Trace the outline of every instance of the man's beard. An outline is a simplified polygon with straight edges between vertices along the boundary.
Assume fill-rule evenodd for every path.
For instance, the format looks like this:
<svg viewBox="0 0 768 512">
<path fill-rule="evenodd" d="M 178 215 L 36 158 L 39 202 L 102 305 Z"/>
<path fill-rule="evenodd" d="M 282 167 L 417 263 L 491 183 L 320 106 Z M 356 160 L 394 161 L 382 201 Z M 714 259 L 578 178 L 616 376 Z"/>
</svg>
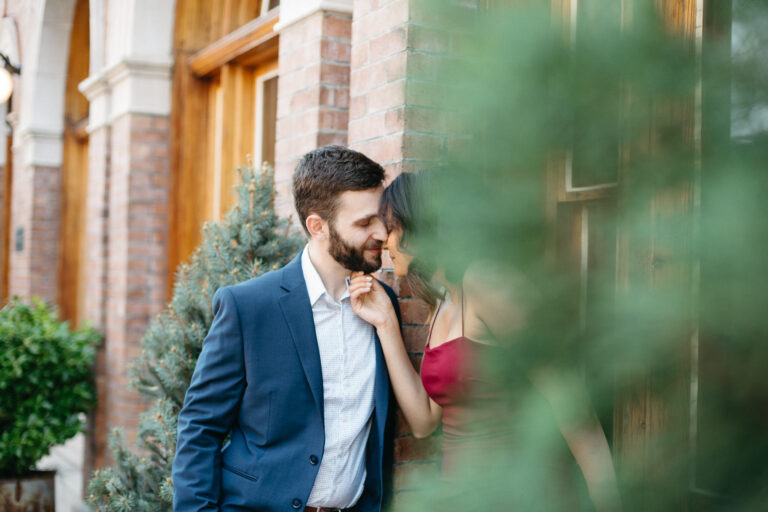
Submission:
<svg viewBox="0 0 768 512">
<path fill-rule="evenodd" d="M 373 241 L 367 243 L 361 248 L 354 247 L 346 243 L 338 232 L 334 228 L 332 224 L 329 224 L 329 238 L 330 244 L 329 253 L 335 260 L 345 268 L 352 271 L 361 271 L 366 274 L 371 273 L 377 270 L 381 267 L 381 256 L 379 252 L 376 257 L 375 262 L 368 261 L 365 257 L 365 249 L 380 249 L 383 243 L 379 242 Z"/>
</svg>

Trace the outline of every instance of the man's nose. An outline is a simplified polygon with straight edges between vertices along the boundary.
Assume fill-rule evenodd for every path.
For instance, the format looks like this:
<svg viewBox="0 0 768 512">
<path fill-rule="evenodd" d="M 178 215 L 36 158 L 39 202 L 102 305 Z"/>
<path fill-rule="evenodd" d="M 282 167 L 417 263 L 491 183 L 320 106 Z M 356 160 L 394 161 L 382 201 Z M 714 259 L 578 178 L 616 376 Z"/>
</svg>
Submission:
<svg viewBox="0 0 768 512">
<path fill-rule="evenodd" d="M 374 221 L 373 232 L 372 237 L 376 240 L 383 242 L 387 241 L 388 234 L 386 228 L 384 224 L 381 220 L 377 219 Z"/>
</svg>

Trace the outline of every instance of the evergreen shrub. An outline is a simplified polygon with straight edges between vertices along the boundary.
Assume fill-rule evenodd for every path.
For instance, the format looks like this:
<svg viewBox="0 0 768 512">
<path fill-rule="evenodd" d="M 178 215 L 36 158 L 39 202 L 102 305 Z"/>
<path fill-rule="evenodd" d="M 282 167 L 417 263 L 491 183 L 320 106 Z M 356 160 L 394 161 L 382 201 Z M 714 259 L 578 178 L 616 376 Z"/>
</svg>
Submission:
<svg viewBox="0 0 768 512">
<path fill-rule="evenodd" d="M 37 461 L 49 453 L 52 446 L 61 444 L 84 429 L 84 414 L 95 404 L 96 396 L 92 370 L 96 347 L 100 340 L 100 335 L 88 326 L 72 330 L 67 323 L 58 320 L 56 310 L 36 298 L 28 303 L 14 296 L 0 311 L 0 476 L 21 476 L 33 470 Z"/>
</svg>

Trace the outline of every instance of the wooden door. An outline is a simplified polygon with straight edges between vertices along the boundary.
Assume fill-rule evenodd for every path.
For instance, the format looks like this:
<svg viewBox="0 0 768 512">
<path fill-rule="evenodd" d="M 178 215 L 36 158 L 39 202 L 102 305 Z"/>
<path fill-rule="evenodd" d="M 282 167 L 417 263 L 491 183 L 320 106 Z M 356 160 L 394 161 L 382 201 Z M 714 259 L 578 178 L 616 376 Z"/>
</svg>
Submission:
<svg viewBox="0 0 768 512">
<path fill-rule="evenodd" d="M 82 287 L 85 257 L 85 213 L 88 173 L 88 136 L 86 130 L 88 119 L 88 101 L 78 89 L 78 84 L 89 76 L 89 7 L 88 0 L 78 0 L 75 9 L 70 41 L 70 50 L 66 83 L 62 165 L 61 172 L 62 185 L 61 208 L 61 220 L 58 267 L 58 305 L 61 318 L 69 321 L 75 326 L 82 316 L 81 306 L 83 301 L 84 285 Z"/>
<path fill-rule="evenodd" d="M 717 2 L 710 0 L 704 4 L 703 23 L 701 217 L 700 317 L 698 334 L 694 347 L 698 357 L 691 373 L 692 390 L 696 393 L 692 401 L 691 444 L 694 456 L 690 489 L 692 510 L 768 510 L 768 385 L 766 381 L 768 317 L 768 279 L 764 269 L 768 244 L 768 230 L 764 221 L 768 176 L 765 172 L 766 140 L 765 128 L 743 109 L 742 99 L 754 92 L 749 73 L 765 73 L 756 66 L 741 68 L 735 58 L 731 68 L 722 56 L 741 56 L 744 43 L 749 44 L 748 32 L 756 14 L 763 17 L 762 24 L 768 23 L 768 9 L 750 9 L 751 2 Z"/>
</svg>

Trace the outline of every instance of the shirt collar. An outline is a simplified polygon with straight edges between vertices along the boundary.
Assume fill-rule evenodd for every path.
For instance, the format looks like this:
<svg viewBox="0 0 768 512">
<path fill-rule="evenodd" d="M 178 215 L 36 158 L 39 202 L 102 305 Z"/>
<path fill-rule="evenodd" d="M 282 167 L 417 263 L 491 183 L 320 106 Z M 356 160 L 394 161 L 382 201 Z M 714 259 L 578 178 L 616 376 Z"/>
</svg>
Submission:
<svg viewBox="0 0 768 512">
<path fill-rule="evenodd" d="M 301 261 L 303 274 L 307 289 L 311 305 L 314 306 L 317 301 L 325 294 L 329 299 L 331 296 L 327 291 L 323 282 L 316 268 L 313 264 L 309 256 L 309 247 L 307 244 L 302 252 Z M 349 296 L 348 286 L 347 289 L 339 300 L 343 300 Z"/>
</svg>

